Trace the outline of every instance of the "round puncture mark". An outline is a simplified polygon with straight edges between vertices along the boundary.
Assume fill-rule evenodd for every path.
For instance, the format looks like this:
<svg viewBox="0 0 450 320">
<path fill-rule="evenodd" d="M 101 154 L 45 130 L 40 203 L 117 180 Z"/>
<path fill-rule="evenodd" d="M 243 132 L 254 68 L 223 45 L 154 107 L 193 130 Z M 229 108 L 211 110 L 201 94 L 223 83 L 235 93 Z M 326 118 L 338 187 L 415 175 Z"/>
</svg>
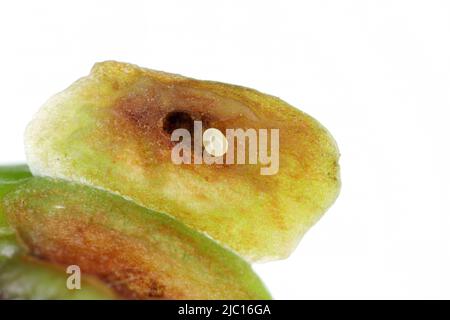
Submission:
<svg viewBox="0 0 450 320">
<path fill-rule="evenodd" d="M 193 131 L 193 121 L 194 121 L 188 112 L 182 111 L 175 111 L 168 113 L 163 120 L 163 129 L 166 133 L 171 134 L 174 130 L 182 128 L 187 129 L 192 135 Z"/>
</svg>

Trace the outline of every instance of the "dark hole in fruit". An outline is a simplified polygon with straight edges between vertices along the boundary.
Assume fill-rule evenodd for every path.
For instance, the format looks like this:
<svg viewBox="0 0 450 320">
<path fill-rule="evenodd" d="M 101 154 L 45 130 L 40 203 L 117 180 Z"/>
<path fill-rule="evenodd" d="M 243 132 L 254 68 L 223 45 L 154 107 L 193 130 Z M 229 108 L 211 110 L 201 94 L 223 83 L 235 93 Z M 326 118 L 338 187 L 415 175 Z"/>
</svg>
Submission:
<svg viewBox="0 0 450 320">
<path fill-rule="evenodd" d="M 174 130 L 184 128 L 182 129 L 186 129 L 192 134 L 193 134 L 194 128 L 194 121 L 190 115 L 189 113 L 182 111 L 175 111 L 168 113 L 163 120 L 163 131 L 171 135 Z"/>
</svg>

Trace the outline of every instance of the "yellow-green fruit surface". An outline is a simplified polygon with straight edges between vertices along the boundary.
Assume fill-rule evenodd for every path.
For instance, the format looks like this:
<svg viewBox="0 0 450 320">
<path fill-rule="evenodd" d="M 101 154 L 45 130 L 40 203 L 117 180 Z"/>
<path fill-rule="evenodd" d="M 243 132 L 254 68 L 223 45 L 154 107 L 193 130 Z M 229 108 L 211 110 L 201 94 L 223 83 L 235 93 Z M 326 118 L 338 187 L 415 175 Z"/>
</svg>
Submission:
<svg viewBox="0 0 450 320">
<path fill-rule="evenodd" d="M 64 91 L 51 98 L 39 111 L 26 130 L 26 150 L 29 167 L 35 175 L 66 179 L 102 188 L 124 196 L 147 208 L 170 215 L 213 238 L 251 261 L 261 261 L 287 257 L 294 249 L 302 236 L 321 216 L 336 199 L 340 186 L 338 161 L 339 153 L 334 140 L 327 130 L 316 120 L 279 99 L 248 88 L 216 82 L 196 80 L 177 75 L 145 69 L 130 64 L 115 62 L 104 62 L 94 65 L 90 75 L 77 81 Z M 261 169 L 270 166 L 262 163 L 248 164 L 175 164 L 172 160 L 173 142 L 170 137 L 174 129 L 183 128 L 193 132 L 193 121 L 202 121 L 203 129 L 216 128 L 225 135 L 227 129 L 279 130 L 279 164 L 270 176 L 261 174 Z"/>
</svg>

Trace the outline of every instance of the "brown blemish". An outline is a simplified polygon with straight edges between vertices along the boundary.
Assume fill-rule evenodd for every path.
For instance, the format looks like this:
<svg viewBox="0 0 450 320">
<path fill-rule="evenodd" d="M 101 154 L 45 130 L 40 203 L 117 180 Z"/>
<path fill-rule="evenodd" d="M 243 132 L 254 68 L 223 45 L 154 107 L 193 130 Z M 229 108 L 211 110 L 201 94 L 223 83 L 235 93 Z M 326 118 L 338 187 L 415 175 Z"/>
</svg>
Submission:
<svg viewBox="0 0 450 320">
<path fill-rule="evenodd" d="M 135 144 L 134 150 L 139 157 L 139 162 L 144 165 L 159 162 L 163 163 L 171 160 L 171 150 L 177 142 L 171 141 L 171 135 L 174 130 L 180 128 L 187 129 L 191 135 L 192 162 L 194 157 L 194 121 L 201 121 L 204 130 L 219 122 L 211 113 L 214 103 L 214 99 L 201 97 L 197 94 L 190 93 L 184 88 L 162 85 L 154 81 L 144 84 L 140 84 L 138 88 L 130 89 L 129 93 L 116 100 L 111 109 L 105 109 L 106 114 L 100 117 L 107 116 L 110 129 L 107 133 L 113 136 L 115 141 L 129 141 Z M 218 129 L 222 129 L 219 124 Z"/>
<path fill-rule="evenodd" d="M 162 275 L 153 264 L 165 262 L 160 259 L 155 259 L 147 247 L 138 241 L 114 230 L 85 221 L 74 219 L 62 219 L 54 217 L 45 220 L 45 227 L 39 228 L 33 236 L 21 231 L 18 226 L 18 234 L 28 246 L 32 254 L 42 260 L 63 265 L 78 265 L 83 273 L 96 276 L 107 284 L 123 298 L 134 299 L 171 299 L 180 298 L 184 296 L 178 289 L 166 287 L 163 283 Z M 19 212 L 15 217 L 22 216 Z"/>
<path fill-rule="evenodd" d="M 179 127 L 187 129 L 191 132 L 191 164 L 181 165 L 182 169 L 208 175 L 213 172 L 213 176 L 220 180 L 221 175 L 235 175 L 235 180 L 244 180 L 248 183 L 252 184 L 256 191 L 261 190 L 276 189 L 276 179 L 272 179 L 270 186 L 264 181 L 271 178 L 260 176 L 259 171 L 260 165 L 246 165 L 226 164 L 225 158 L 223 164 L 199 165 L 194 165 L 194 152 L 193 121 L 202 121 L 203 130 L 213 127 L 218 129 L 225 135 L 226 129 L 240 128 L 244 129 L 251 128 L 270 128 L 274 124 L 266 125 L 261 121 L 251 121 L 244 108 L 242 113 L 231 113 L 227 111 L 228 104 L 237 103 L 233 99 L 231 103 L 226 97 L 217 95 L 212 91 L 197 89 L 188 82 L 180 83 L 162 83 L 157 80 L 143 77 L 134 84 L 124 89 L 123 95 L 116 100 L 110 108 L 103 109 L 104 114 L 98 117 L 107 119 L 108 129 L 102 129 L 105 139 L 116 146 L 123 146 L 133 151 L 133 162 L 142 168 L 142 172 L 153 172 L 156 166 L 160 164 L 167 164 L 171 162 L 171 154 L 173 147 L 177 142 L 171 141 L 171 132 Z M 237 151 L 235 148 L 235 158 Z"/>
<path fill-rule="evenodd" d="M 233 280 L 237 275 L 233 265 L 229 268 L 217 260 L 214 251 L 205 250 L 197 238 L 183 232 L 160 218 L 154 219 L 146 215 L 135 215 L 133 209 L 118 202 L 112 198 L 103 204 L 102 198 L 76 188 L 59 186 L 49 188 L 38 183 L 5 200 L 5 204 L 8 220 L 15 229 L 18 240 L 22 242 L 28 253 L 38 259 L 65 267 L 69 265 L 78 265 L 83 274 L 96 276 L 116 292 L 121 298 L 136 299 L 199 299 L 234 296 L 248 297 L 246 290 Z M 63 204 L 64 209 L 54 209 L 56 204 Z"/>
<path fill-rule="evenodd" d="M 146 145 L 152 143 L 157 146 L 166 150 L 170 150 L 173 146 L 171 139 L 171 133 L 176 129 L 181 128 L 188 129 L 193 137 L 194 121 L 201 121 L 204 129 L 209 128 L 214 117 L 208 113 L 212 104 L 212 100 L 184 93 L 180 93 L 176 87 L 170 86 L 168 87 L 151 81 L 143 90 L 141 86 L 132 92 L 118 99 L 114 104 L 109 117 L 112 131 L 116 137 L 121 137 L 138 142 L 142 145 L 144 150 Z"/>
</svg>

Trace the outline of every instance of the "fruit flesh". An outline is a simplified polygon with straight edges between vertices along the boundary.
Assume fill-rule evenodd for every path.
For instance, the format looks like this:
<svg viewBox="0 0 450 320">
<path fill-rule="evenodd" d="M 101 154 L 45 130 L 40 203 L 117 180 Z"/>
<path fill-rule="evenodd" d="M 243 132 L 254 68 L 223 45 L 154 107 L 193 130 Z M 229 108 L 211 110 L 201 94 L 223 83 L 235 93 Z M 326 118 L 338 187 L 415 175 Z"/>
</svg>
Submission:
<svg viewBox="0 0 450 320">
<path fill-rule="evenodd" d="M 338 161 L 339 155 L 334 139 L 317 121 L 279 99 L 250 89 L 221 83 L 196 80 L 116 62 L 103 62 L 95 65 L 89 76 L 80 80 L 47 102 L 26 129 L 26 148 L 29 165 L 35 175 L 62 178 L 103 188 L 122 195 L 150 209 L 166 213 L 207 234 L 251 261 L 261 261 L 287 257 L 308 228 L 312 226 L 334 201 L 340 189 Z M 225 129 L 279 129 L 279 172 L 274 175 L 260 175 L 261 165 L 177 165 L 171 162 L 172 143 L 170 134 L 173 129 L 184 128 L 192 130 L 192 120 L 202 121 L 203 129 L 216 128 L 225 134 Z"/>
<path fill-rule="evenodd" d="M 102 284 L 97 280 L 87 276 L 81 279 L 81 288 L 78 290 L 67 290 L 66 281 L 68 276 L 60 266 L 52 265 L 32 258 L 26 255 L 24 248 L 18 243 L 14 229 L 9 225 L 1 205 L 0 207 L 0 298 L 5 299 L 112 299 L 117 296 L 107 287 Z M 13 192 L 23 179 L 31 178 L 31 174 L 26 165 L 0 166 L 0 200 L 9 192 Z"/>
<path fill-rule="evenodd" d="M 15 164 L 17 165 L 1 166 L 0 167 L 0 183 L 14 182 L 18 180 L 28 178 L 32 176 L 27 165 L 23 164 Z"/>
<path fill-rule="evenodd" d="M 0 263 L 14 256 L 20 251 L 20 247 L 16 240 L 15 232 L 7 222 L 3 211 L 0 205 Z M 0 199 L 2 199 L 6 193 L 10 192 L 21 180 L 31 177 L 31 174 L 26 165 L 12 165 L 8 166 L 0 166 Z"/>
<path fill-rule="evenodd" d="M 60 300 L 93 300 L 114 299 L 118 297 L 107 287 L 92 277 L 82 275 L 80 289 L 75 289 L 69 290 L 66 283 L 68 275 L 62 267 L 53 265 L 24 256 L 19 256 L 8 260 L 0 264 L 0 297 L 3 299 Z"/>
<path fill-rule="evenodd" d="M 9 221 L 22 243 L 24 243 L 31 255 L 48 262 L 61 265 L 78 265 L 83 274 L 95 276 L 115 290 L 121 297 L 143 299 L 269 299 L 270 297 L 263 284 L 245 261 L 201 234 L 165 215 L 154 212 L 110 193 L 82 185 L 49 179 L 33 178 L 25 181 L 12 192 L 6 194 L 3 200 L 3 208 Z"/>
</svg>

